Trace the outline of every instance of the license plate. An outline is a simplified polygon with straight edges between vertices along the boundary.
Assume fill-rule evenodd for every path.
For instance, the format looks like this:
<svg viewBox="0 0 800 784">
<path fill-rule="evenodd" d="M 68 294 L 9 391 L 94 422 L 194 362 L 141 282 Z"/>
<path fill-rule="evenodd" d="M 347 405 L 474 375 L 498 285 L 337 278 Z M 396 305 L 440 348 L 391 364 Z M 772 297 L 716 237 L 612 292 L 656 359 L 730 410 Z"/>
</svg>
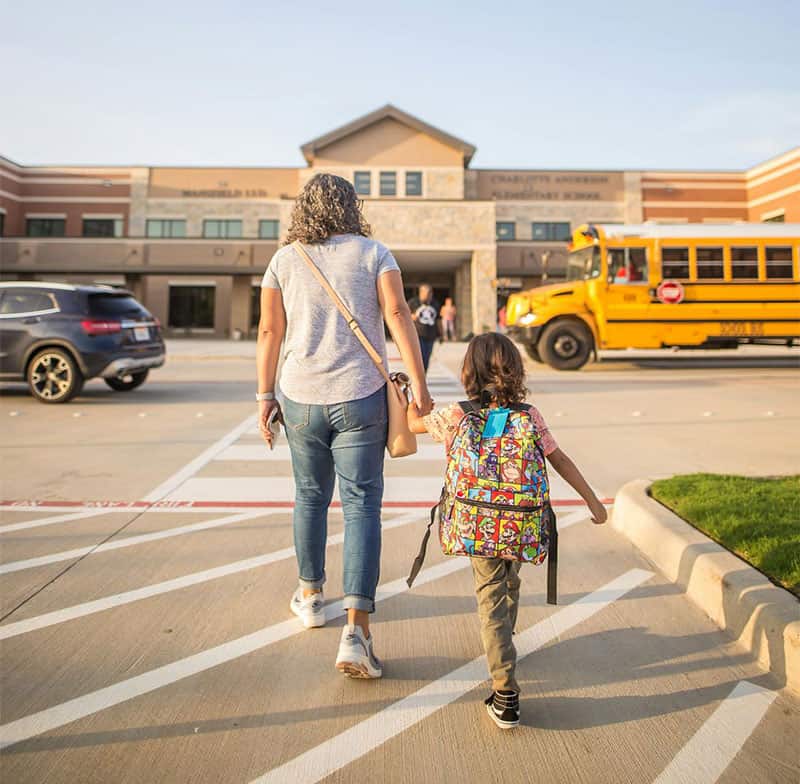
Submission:
<svg viewBox="0 0 800 784">
<path fill-rule="evenodd" d="M 148 327 L 134 327 L 134 337 L 136 341 L 145 341 L 149 340 L 150 336 Z"/>
</svg>

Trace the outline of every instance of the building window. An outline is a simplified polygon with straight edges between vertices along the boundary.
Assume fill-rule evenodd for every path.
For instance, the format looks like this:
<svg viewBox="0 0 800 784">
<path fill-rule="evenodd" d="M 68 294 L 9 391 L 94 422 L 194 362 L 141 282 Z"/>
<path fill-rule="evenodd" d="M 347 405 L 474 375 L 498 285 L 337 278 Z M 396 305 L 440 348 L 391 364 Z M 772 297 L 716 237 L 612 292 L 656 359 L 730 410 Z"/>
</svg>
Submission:
<svg viewBox="0 0 800 784">
<path fill-rule="evenodd" d="M 209 219 L 203 221 L 203 235 L 205 238 L 224 239 L 238 239 L 242 237 L 242 220 L 231 220 Z"/>
<path fill-rule="evenodd" d="M 214 328 L 215 287 L 202 285 L 192 286 L 169 286 L 169 314 L 168 321 L 169 327 L 180 328 Z"/>
<path fill-rule="evenodd" d="M 1 212 L 0 213 L 0 237 L 4 236 L 4 235 L 5 213 Z"/>
<path fill-rule="evenodd" d="M 123 232 L 123 220 L 112 218 L 84 218 L 82 226 L 82 236 L 87 237 L 121 237 Z"/>
<path fill-rule="evenodd" d="M 792 247 L 766 247 L 766 279 L 793 279 L 792 251 Z"/>
<path fill-rule="evenodd" d="M 186 238 L 186 221 L 182 219 L 148 219 L 146 223 L 146 236 L 152 238 Z"/>
<path fill-rule="evenodd" d="M 571 231 L 569 222 L 532 222 L 532 240 L 537 241 L 565 242 L 571 240 Z"/>
<path fill-rule="evenodd" d="M 496 238 L 498 241 L 515 240 L 515 222 L 496 222 Z"/>
<path fill-rule="evenodd" d="M 65 224 L 66 222 L 64 218 L 26 218 L 26 236 L 31 237 L 61 237 L 65 236 Z"/>
<path fill-rule="evenodd" d="M 397 191 L 396 172 L 380 172 L 380 196 L 395 196 Z"/>
<path fill-rule="evenodd" d="M 731 270 L 733 279 L 758 279 L 758 252 L 756 247 L 731 247 Z"/>
<path fill-rule="evenodd" d="M 405 192 L 406 196 L 422 196 L 422 173 L 417 171 L 408 171 L 405 176 Z"/>
<path fill-rule="evenodd" d="M 661 253 L 662 261 L 662 279 L 681 279 L 688 280 L 689 276 L 689 255 L 688 248 L 685 247 L 681 248 L 663 248 Z"/>
<path fill-rule="evenodd" d="M 356 171 L 354 174 L 354 187 L 357 194 L 367 196 L 371 195 L 371 173 L 368 171 Z"/>
<path fill-rule="evenodd" d="M 715 279 L 722 280 L 724 276 L 723 259 L 723 251 L 721 247 L 698 247 L 696 250 L 697 266 L 697 279 Z"/>
<path fill-rule="evenodd" d="M 278 239 L 279 235 L 279 220 L 271 219 L 259 220 L 259 233 L 258 235 L 260 239 L 269 239 L 271 240 Z"/>
</svg>

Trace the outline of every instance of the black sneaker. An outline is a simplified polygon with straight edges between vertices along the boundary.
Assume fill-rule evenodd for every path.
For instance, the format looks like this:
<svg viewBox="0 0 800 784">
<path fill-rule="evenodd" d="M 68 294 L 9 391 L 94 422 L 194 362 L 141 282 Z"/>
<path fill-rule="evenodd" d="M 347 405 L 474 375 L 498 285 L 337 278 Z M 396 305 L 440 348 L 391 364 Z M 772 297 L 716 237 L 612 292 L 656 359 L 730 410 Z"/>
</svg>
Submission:
<svg viewBox="0 0 800 784">
<path fill-rule="evenodd" d="M 495 691 L 484 701 L 489 715 L 498 727 L 502 729 L 509 729 L 518 726 L 520 722 L 520 717 L 519 694 L 512 691 Z"/>
</svg>

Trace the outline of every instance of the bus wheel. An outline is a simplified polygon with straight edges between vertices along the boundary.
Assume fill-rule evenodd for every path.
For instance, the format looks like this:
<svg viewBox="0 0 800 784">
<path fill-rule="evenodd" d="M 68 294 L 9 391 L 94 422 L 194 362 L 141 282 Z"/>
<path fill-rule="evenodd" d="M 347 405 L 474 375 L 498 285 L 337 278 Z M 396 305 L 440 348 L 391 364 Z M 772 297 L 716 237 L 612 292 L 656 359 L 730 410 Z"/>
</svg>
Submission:
<svg viewBox="0 0 800 784">
<path fill-rule="evenodd" d="M 540 354 L 537 346 L 533 344 L 528 343 L 523 345 L 527 354 L 531 359 L 538 363 L 542 363 L 543 361 Z"/>
<path fill-rule="evenodd" d="M 552 323 L 545 328 L 538 343 L 538 348 L 544 361 L 553 368 L 561 370 L 578 370 L 589 360 L 592 350 L 592 338 L 588 329 L 580 323 L 567 320 L 560 320 Z"/>
</svg>

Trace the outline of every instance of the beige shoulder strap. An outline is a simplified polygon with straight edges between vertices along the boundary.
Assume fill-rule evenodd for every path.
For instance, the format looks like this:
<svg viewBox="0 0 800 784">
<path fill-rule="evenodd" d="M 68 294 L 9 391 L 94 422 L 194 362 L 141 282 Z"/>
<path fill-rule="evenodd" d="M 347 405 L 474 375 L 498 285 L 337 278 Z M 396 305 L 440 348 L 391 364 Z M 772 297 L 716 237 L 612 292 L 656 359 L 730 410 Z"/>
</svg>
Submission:
<svg viewBox="0 0 800 784">
<path fill-rule="evenodd" d="M 296 240 L 291 244 L 307 264 L 320 284 L 338 308 L 348 325 L 369 355 L 388 383 L 392 382 L 384 366 L 380 355 L 364 334 L 355 318 L 300 242 Z"/>
</svg>

